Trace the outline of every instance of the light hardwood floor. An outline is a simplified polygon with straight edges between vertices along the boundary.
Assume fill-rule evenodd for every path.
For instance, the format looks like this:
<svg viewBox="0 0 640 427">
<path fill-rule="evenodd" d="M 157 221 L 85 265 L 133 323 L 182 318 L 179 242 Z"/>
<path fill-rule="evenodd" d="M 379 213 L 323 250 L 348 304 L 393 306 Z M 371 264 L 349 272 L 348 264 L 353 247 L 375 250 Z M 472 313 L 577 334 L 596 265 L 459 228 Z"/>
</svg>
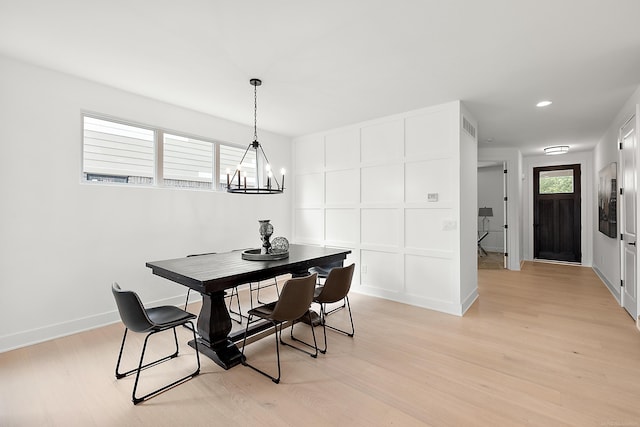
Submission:
<svg viewBox="0 0 640 427">
<path fill-rule="evenodd" d="M 521 272 L 486 270 L 479 271 L 479 298 L 463 318 L 352 293 L 356 335 L 353 339 L 330 332 L 328 353 L 315 360 L 288 348 L 282 349 L 283 379 L 279 386 L 242 365 L 225 372 L 207 358 L 202 358 L 202 375 L 135 407 L 130 400 L 132 377 L 116 381 L 113 372 L 123 329 L 119 324 L 0 354 L 0 426 L 144 426 L 256 425 L 267 426 L 333 425 L 350 426 L 392 425 L 475 426 L 640 426 L 640 333 L 590 268 L 527 262 Z M 192 348 L 182 345 L 183 355 L 175 360 L 144 372 L 143 389 L 189 369 L 194 360 Z M 274 346 L 271 336 L 248 347 L 248 358 L 265 369 L 274 368 Z M 170 349 L 171 333 L 155 341 L 159 350 Z M 125 363 L 133 364 L 138 354 L 136 348 L 130 348 Z M 344 310 L 331 316 L 333 322 L 346 322 Z M 179 329 L 181 344 L 188 340 L 188 330 Z M 134 334 L 139 345 L 143 336 Z"/>
</svg>

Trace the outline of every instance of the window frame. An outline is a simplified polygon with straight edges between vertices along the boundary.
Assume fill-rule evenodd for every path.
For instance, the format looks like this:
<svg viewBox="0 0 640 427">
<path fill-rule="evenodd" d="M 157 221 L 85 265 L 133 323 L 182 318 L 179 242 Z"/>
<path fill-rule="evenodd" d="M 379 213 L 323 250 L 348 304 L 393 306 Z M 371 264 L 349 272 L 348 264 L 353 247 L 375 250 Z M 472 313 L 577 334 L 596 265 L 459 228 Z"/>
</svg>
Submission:
<svg viewBox="0 0 640 427">
<path fill-rule="evenodd" d="M 80 182 L 92 185 L 120 185 L 129 186 L 152 187 L 157 185 L 157 172 L 156 168 L 157 156 L 157 132 L 153 127 L 104 115 L 100 115 L 86 112 L 82 112 L 80 122 L 80 138 L 81 142 L 80 147 Z M 106 121 L 125 126 L 135 127 L 153 132 L 152 148 L 153 152 L 152 158 L 154 163 L 153 170 L 152 182 L 148 184 L 110 181 L 92 181 L 85 179 L 85 175 L 111 175 L 106 173 L 89 172 L 85 172 L 85 117 L 103 121 Z"/>
<path fill-rule="evenodd" d="M 103 114 L 87 111 L 81 111 L 80 118 L 80 183 L 91 185 L 126 186 L 149 188 L 161 188 L 178 190 L 227 192 L 220 182 L 221 167 L 220 162 L 220 146 L 226 146 L 243 150 L 247 147 L 240 144 L 224 141 L 160 127 L 123 119 Z M 85 150 L 85 117 L 148 130 L 153 132 L 153 149 L 154 175 L 151 184 L 134 183 L 110 181 L 92 181 L 85 178 L 86 175 L 101 175 L 93 172 L 85 172 L 84 162 Z M 164 168 L 164 139 L 166 134 L 211 143 L 213 147 L 212 176 L 210 188 L 194 187 L 183 187 L 171 185 L 165 185 Z M 258 162 L 256 160 L 256 176 L 259 170 Z"/>
<path fill-rule="evenodd" d="M 560 168 L 562 169 L 547 170 L 538 172 L 539 174 L 538 180 L 539 180 L 538 190 L 538 194 L 543 195 L 566 194 L 575 194 L 575 178 L 576 171 L 571 168 Z M 564 191 L 542 192 L 543 181 L 556 178 L 566 178 L 570 178 L 571 191 Z M 557 174 L 563 172 L 570 172 L 561 176 Z M 543 177 L 543 173 L 545 176 Z"/>
</svg>

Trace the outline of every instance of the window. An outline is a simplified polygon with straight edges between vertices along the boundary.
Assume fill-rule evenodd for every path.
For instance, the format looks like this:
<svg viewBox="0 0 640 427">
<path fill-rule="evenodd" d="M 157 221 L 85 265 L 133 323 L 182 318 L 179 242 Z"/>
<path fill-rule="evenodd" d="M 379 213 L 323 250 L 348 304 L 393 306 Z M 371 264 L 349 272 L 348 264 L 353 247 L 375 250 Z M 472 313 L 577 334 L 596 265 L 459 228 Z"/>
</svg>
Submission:
<svg viewBox="0 0 640 427">
<path fill-rule="evenodd" d="M 165 133 L 163 139 L 163 181 L 165 186 L 188 188 L 212 188 L 212 184 L 214 171 L 214 144 L 210 142 Z"/>
<path fill-rule="evenodd" d="M 256 160 L 256 152 L 252 149 L 246 151 L 246 148 L 241 148 L 225 145 L 220 145 L 220 171 L 219 184 L 221 189 L 226 189 L 227 183 L 227 174 L 231 180 L 238 167 L 238 162 L 247 151 L 241 166 L 241 185 L 244 185 L 244 179 L 246 179 L 247 186 L 254 186 L 256 182 L 256 173 L 257 169 Z M 232 185 L 238 185 L 238 178 L 237 174 Z"/>
<path fill-rule="evenodd" d="M 139 184 L 154 184 L 154 130 L 84 116 L 83 171 L 84 179 L 88 181 L 115 182 L 121 182 Z"/>
<path fill-rule="evenodd" d="M 246 151 L 246 147 L 239 147 L 185 136 L 155 128 L 135 125 L 87 115 L 83 115 L 83 124 L 82 175 L 85 182 L 156 185 L 175 188 L 208 189 L 226 190 L 227 182 L 227 169 L 231 180 L 243 156 L 240 177 L 241 185 L 255 186 L 256 181 L 257 167 L 255 150 Z M 219 175 L 217 185 L 215 177 Z M 233 183 L 238 183 L 237 176 Z"/>
<path fill-rule="evenodd" d="M 564 170 L 540 171 L 539 176 L 539 194 L 557 194 L 574 193 L 574 175 L 573 169 L 566 169 Z"/>
</svg>

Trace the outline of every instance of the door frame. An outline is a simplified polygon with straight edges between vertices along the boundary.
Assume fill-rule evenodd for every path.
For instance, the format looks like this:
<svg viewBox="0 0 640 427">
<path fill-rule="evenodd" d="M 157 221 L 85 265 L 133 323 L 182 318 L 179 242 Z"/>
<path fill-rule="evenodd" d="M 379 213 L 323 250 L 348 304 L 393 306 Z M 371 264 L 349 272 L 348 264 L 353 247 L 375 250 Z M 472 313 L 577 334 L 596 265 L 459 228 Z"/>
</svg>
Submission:
<svg viewBox="0 0 640 427">
<path fill-rule="evenodd" d="M 533 244 L 534 248 L 534 258 L 540 260 L 567 262 L 582 264 L 582 255 L 581 251 L 582 245 L 580 238 L 583 224 L 581 222 L 582 217 L 581 212 L 581 169 L 580 164 L 566 164 L 558 166 L 554 166 L 534 167 L 534 190 L 532 194 L 534 201 L 534 231 L 534 240 Z M 541 209 L 539 203 L 543 200 L 548 200 L 557 201 L 558 199 L 562 200 L 571 199 L 573 210 L 570 220 L 572 225 L 572 250 L 571 252 L 576 259 L 564 260 L 553 258 L 545 258 L 540 255 L 542 243 L 541 234 L 541 218 L 544 213 L 548 213 L 546 209 Z M 571 170 L 573 179 L 573 191 L 570 193 L 539 194 L 539 188 L 540 182 L 539 177 L 542 172 L 564 171 Z M 559 224 L 554 221 L 560 221 L 559 205 L 553 202 L 553 218 L 554 230 L 562 235 L 559 228 Z M 554 242 L 558 243 L 555 239 L 562 238 L 554 234 Z M 553 253 L 557 256 L 561 255 L 558 253 Z M 538 224 L 536 228 L 536 218 Z"/>
<path fill-rule="evenodd" d="M 478 171 L 483 167 L 500 167 L 502 172 L 501 174 L 502 180 L 502 203 L 494 209 L 502 209 L 503 223 L 498 226 L 503 229 L 503 236 L 502 240 L 503 244 L 503 268 L 508 270 L 511 267 L 509 262 L 511 257 L 510 250 L 510 242 L 508 238 L 509 210 L 509 206 L 511 202 L 508 191 L 509 186 L 508 181 L 509 177 L 508 166 L 508 162 L 505 160 L 487 161 L 483 160 L 479 160 L 477 169 Z M 479 166 L 482 162 L 483 166 Z M 495 224 L 493 228 L 497 227 Z"/>
<path fill-rule="evenodd" d="M 520 152 L 515 149 L 497 148 L 478 148 L 478 162 L 501 162 L 506 163 L 507 175 L 508 182 L 507 189 L 507 195 L 510 201 L 506 214 L 507 222 L 509 226 L 508 241 L 507 245 L 509 253 L 507 269 L 514 271 L 520 271 L 523 258 L 523 211 L 525 207 L 522 197 L 524 169 L 523 168 L 523 158 Z"/>
<path fill-rule="evenodd" d="M 626 220 L 624 213 L 626 208 L 624 196 L 620 195 L 620 187 L 624 188 L 624 182 L 621 178 L 624 173 L 624 165 L 622 149 L 623 130 L 629 123 L 634 122 L 637 145 L 636 152 L 636 169 L 638 168 L 640 157 L 638 151 L 640 144 L 640 118 L 638 114 L 640 112 L 640 108 L 636 107 L 636 112 L 619 126 L 617 144 L 619 145 L 618 156 L 617 183 L 619 202 L 617 212 L 618 230 L 620 249 L 619 268 L 621 281 L 621 285 L 619 295 L 619 304 L 632 318 L 635 315 L 634 321 L 640 330 L 640 298 L 638 295 L 639 281 L 638 274 L 640 266 L 640 258 L 636 245 L 635 266 L 635 285 L 636 305 L 634 314 L 628 312 L 625 305 L 625 291 L 622 282 L 625 277 L 625 248 L 626 242 L 623 238 L 623 227 Z M 640 233 L 638 226 L 638 219 L 640 216 L 640 197 L 637 196 L 640 176 L 638 170 L 636 170 L 635 185 L 636 185 L 636 201 L 635 212 L 636 218 L 634 218 L 637 238 Z"/>
<path fill-rule="evenodd" d="M 523 214 L 523 236 L 524 260 L 534 261 L 534 249 L 533 212 L 534 208 L 533 197 L 533 171 L 534 167 L 557 166 L 571 164 L 580 164 L 581 174 L 580 184 L 581 190 L 581 239 L 582 266 L 592 267 L 593 247 L 591 243 L 593 239 L 593 220 L 595 208 L 594 201 L 594 181 L 593 162 L 590 152 L 578 152 L 554 156 L 533 156 L 523 158 L 526 174 L 523 178 L 523 200 L 526 205 Z"/>
</svg>

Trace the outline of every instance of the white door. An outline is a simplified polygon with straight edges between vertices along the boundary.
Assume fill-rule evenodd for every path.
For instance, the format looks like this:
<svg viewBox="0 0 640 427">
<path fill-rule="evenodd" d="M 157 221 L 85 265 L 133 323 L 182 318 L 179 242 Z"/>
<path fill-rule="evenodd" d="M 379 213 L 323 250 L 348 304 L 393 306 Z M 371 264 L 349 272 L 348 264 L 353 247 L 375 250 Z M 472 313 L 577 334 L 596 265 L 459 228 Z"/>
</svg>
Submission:
<svg viewBox="0 0 640 427">
<path fill-rule="evenodd" d="M 621 154 L 621 171 L 622 179 L 621 186 L 623 190 L 622 199 L 621 226 L 622 278 L 623 282 L 621 296 L 623 306 L 635 321 L 637 317 L 637 273 L 636 269 L 637 255 L 636 203 L 637 193 L 637 135 L 634 115 L 620 130 Z"/>
</svg>

